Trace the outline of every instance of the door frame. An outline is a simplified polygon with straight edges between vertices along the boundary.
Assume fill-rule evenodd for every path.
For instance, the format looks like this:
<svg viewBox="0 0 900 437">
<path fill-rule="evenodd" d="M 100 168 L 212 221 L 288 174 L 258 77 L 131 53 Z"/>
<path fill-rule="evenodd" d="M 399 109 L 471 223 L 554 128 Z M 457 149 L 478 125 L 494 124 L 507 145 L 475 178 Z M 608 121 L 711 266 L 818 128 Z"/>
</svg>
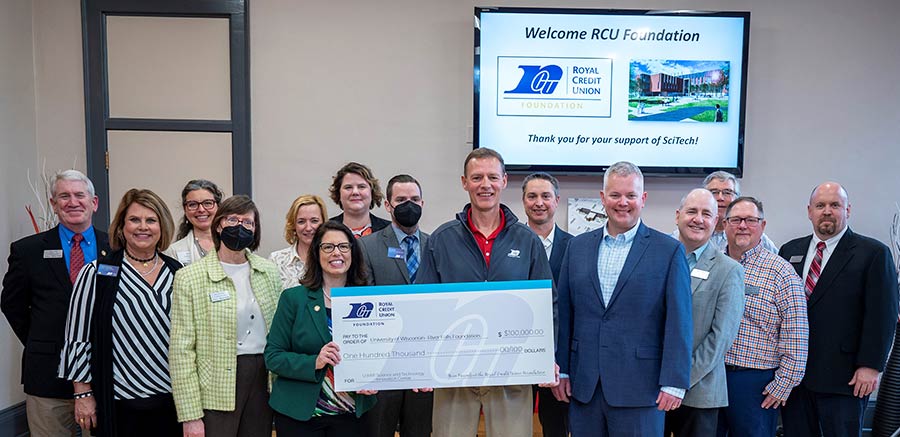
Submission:
<svg viewBox="0 0 900 437">
<path fill-rule="evenodd" d="M 232 184 L 234 194 L 252 194 L 251 161 L 250 106 L 249 25 L 247 0 L 82 0 L 83 60 L 84 76 L 87 172 L 100 199 L 98 211 L 94 214 L 94 222 L 104 227 L 110 223 L 107 130 L 203 132 L 229 132 L 232 137 Z M 109 99 L 106 40 L 106 16 L 136 16 L 210 18 L 229 18 L 229 35 L 231 120 L 131 118 L 110 118 L 109 113 Z"/>
</svg>

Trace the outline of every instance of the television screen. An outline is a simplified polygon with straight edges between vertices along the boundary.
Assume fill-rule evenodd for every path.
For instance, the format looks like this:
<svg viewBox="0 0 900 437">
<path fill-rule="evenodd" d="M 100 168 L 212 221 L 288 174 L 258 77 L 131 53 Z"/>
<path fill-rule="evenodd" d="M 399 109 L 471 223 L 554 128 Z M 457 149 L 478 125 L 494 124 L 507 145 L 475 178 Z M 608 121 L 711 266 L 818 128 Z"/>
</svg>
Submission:
<svg viewBox="0 0 900 437">
<path fill-rule="evenodd" d="M 720 170 L 742 174 L 747 61 L 750 12 L 721 12 L 495 8 L 475 8 L 474 118 L 473 147 L 490 147 L 502 154 L 510 171 L 547 171 L 569 173 L 596 173 L 623 159 L 634 163 L 650 174 L 675 175 L 698 175 Z"/>
</svg>

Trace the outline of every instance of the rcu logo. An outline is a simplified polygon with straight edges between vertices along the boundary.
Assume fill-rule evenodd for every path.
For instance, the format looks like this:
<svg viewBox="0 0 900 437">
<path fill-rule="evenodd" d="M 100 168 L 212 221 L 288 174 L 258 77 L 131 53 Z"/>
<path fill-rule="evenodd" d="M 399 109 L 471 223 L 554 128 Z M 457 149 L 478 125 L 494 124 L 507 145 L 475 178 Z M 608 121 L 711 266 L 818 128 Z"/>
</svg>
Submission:
<svg viewBox="0 0 900 437">
<path fill-rule="evenodd" d="M 550 64 L 542 67 L 537 65 L 519 65 L 518 68 L 524 71 L 523 75 L 515 89 L 507 91 L 504 94 L 539 94 L 548 95 L 554 92 L 563 75 L 563 69 L 557 65 Z"/>
<path fill-rule="evenodd" d="M 363 303 L 351 303 L 351 308 L 349 314 L 342 319 L 355 319 L 368 318 L 372 312 L 374 308 L 373 303 L 369 302 Z"/>
</svg>

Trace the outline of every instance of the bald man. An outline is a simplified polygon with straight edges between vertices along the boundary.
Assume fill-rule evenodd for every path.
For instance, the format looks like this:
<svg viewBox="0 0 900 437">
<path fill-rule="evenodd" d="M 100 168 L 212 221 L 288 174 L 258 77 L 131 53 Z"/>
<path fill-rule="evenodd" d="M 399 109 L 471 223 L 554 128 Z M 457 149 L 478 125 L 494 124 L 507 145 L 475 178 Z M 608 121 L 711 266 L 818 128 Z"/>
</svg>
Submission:
<svg viewBox="0 0 900 437">
<path fill-rule="evenodd" d="M 809 329 L 808 357 L 805 375 L 801 383 L 791 394 L 783 411 L 784 436 L 861 436 L 864 412 L 870 393 L 878 386 L 878 375 L 884 368 L 898 318 L 898 286 L 895 265 L 888 247 L 876 240 L 854 233 L 848 226 L 851 208 L 847 191 L 837 182 L 826 182 L 816 187 L 811 194 L 807 210 L 813 229 L 813 234 L 790 241 L 782 247 L 779 254 L 791 264 L 802 278 L 807 298 Z"/>
</svg>

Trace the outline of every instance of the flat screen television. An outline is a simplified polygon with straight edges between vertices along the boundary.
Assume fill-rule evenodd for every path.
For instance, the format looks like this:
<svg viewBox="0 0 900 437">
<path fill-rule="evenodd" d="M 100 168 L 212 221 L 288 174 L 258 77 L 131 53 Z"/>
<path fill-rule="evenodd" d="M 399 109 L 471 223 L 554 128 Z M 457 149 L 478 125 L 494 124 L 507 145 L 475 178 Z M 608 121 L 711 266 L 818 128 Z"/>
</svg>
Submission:
<svg viewBox="0 0 900 437">
<path fill-rule="evenodd" d="M 475 12 L 474 106 L 473 147 L 490 147 L 501 153 L 510 172 L 548 171 L 558 173 L 583 174 L 600 173 L 619 160 L 631 161 L 651 175 L 703 175 L 719 169 L 742 175 L 750 12 L 722 12 L 476 7 Z"/>
</svg>

